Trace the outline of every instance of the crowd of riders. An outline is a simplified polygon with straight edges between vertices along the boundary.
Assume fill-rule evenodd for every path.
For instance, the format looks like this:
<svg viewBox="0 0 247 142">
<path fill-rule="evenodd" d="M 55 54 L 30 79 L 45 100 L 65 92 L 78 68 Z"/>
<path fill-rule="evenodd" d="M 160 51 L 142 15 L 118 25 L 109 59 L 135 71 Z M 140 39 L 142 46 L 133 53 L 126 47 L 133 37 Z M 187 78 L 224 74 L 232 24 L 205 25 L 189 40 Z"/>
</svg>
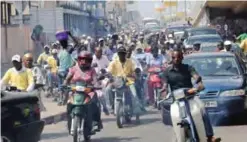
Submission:
<svg viewBox="0 0 247 142">
<path fill-rule="evenodd" d="M 86 110 L 92 116 L 90 120 L 96 123 L 98 132 L 103 126 L 101 119 L 101 105 L 103 112 L 107 115 L 114 114 L 114 77 L 124 77 L 131 92 L 132 100 L 133 113 L 140 115 L 146 111 L 145 106 L 150 105 L 155 106 L 154 86 L 149 80 L 148 75 L 149 69 L 154 66 L 156 67 L 165 68 L 175 60 L 173 56 L 175 51 L 179 55 L 183 53 L 188 54 L 194 52 L 199 52 L 200 47 L 200 43 L 195 43 L 192 51 L 188 53 L 183 46 L 183 40 L 179 41 L 175 40 L 172 33 L 167 35 L 163 32 L 159 32 L 146 35 L 142 32 L 133 31 L 131 32 L 120 32 L 97 39 L 84 35 L 80 37 L 75 37 L 68 31 L 61 31 L 56 34 L 57 41 L 49 45 L 45 45 L 43 51 L 36 60 L 31 53 L 25 53 L 23 57 L 17 54 L 12 57 L 13 68 L 11 68 L 6 72 L 1 81 L 1 86 L 11 86 L 17 91 L 33 91 L 42 86 L 46 96 L 51 98 L 60 105 L 67 105 L 68 117 L 68 128 L 71 132 L 70 112 L 73 106 L 70 105 L 73 100 L 71 96 L 71 92 L 66 92 L 66 86 L 77 86 L 81 84 L 88 84 L 99 87 L 105 85 L 101 90 L 101 94 L 97 91 L 87 92 L 92 94 L 90 99 L 94 100 Z M 230 51 L 232 41 L 225 41 L 217 46 L 218 51 Z M 247 36 L 239 40 L 240 46 L 247 55 Z M 47 110 L 40 99 L 42 110 Z M 105 79 L 106 75 L 108 80 L 104 82 Z M 103 80 L 98 78 L 104 77 Z M 138 116 L 137 122 L 140 121 Z"/>
</svg>

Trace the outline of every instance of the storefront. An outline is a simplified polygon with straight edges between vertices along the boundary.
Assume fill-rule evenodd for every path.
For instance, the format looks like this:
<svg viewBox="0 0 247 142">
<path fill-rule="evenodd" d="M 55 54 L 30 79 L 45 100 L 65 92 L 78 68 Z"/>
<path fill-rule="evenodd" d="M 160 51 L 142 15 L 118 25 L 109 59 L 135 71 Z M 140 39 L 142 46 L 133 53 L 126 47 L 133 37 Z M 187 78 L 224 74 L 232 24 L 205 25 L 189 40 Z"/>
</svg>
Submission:
<svg viewBox="0 0 247 142">
<path fill-rule="evenodd" d="M 247 31 L 247 1 L 206 1 L 203 6 L 194 23 L 194 26 L 205 25 L 210 24 L 218 29 L 219 29 L 220 33 L 223 34 L 227 32 L 227 33 L 232 35 L 234 34 L 238 35 L 243 32 Z"/>
</svg>

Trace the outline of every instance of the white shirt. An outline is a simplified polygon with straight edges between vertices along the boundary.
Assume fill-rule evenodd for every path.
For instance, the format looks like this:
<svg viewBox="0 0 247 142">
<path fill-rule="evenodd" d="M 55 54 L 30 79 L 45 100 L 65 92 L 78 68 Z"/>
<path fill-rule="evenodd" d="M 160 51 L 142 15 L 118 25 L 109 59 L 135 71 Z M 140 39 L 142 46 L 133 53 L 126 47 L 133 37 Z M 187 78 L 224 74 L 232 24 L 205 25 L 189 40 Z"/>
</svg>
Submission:
<svg viewBox="0 0 247 142">
<path fill-rule="evenodd" d="M 106 69 L 107 68 L 109 64 L 109 60 L 108 60 L 107 56 L 103 55 L 102 56 L 99 60 L 95 55 L 93 55 L 93 59 L 92 64 L 95 64 L 96 62 L 97 66 L 96 69 L 95 67 L 96 73 L 100 71 L 102 69 Z"/>
</svg>

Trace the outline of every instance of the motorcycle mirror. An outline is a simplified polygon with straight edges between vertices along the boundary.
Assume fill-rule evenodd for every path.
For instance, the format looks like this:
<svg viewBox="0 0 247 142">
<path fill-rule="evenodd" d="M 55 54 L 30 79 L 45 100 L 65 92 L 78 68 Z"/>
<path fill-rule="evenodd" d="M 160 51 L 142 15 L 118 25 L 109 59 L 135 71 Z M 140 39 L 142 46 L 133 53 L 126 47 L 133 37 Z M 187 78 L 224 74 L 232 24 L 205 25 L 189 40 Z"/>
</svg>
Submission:
<svg viewBox="0 0 247 142">
<path fill-rule="evenodd" d="M 197 84 L 202 81 L 202 78 L 199 76 L 195 82 Z"/>
</svg>

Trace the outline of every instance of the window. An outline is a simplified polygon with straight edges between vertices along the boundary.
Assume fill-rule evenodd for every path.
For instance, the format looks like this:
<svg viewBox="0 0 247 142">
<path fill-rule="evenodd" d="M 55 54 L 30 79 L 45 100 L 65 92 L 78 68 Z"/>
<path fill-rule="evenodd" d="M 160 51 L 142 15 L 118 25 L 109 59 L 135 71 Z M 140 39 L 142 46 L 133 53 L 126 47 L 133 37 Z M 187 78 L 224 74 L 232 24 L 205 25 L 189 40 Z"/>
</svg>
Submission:
<svg viewBox="0 0 247 142">
<path fill-rule="evenodd" d="M 10 18 L 12 10 L 11 9 L 12 7 L 10 3 L 5 2 L 1 2 L 1 23 L 2 25 L 6 25 L 10 24 Z"/>
</svg>

